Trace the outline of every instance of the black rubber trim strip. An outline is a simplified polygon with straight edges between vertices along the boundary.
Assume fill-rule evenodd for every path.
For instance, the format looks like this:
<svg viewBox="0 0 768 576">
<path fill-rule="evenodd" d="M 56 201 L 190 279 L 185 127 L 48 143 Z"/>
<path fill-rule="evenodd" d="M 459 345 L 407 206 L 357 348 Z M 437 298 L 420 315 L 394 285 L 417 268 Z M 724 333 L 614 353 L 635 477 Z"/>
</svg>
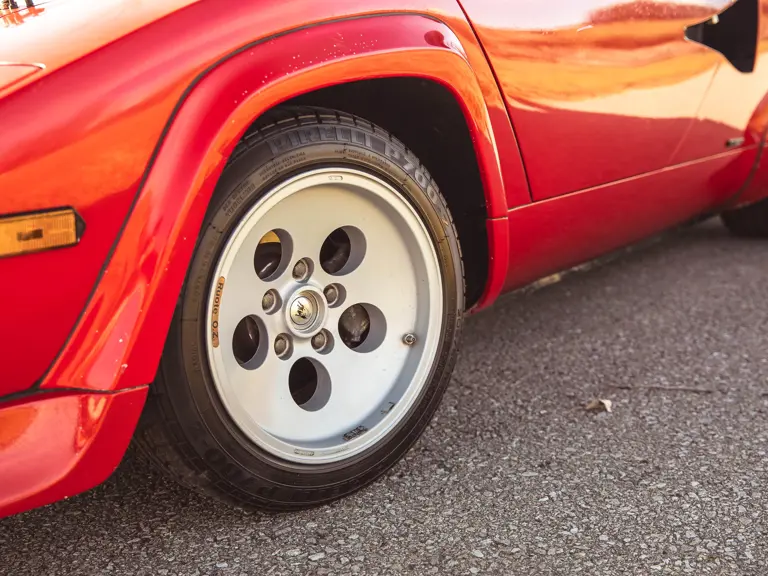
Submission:
<svg viewBox="0 0 768 576">
<path fill-rule="evenodd" d="M 35 389 L 30 388 L 17 392 L 15 392 L 0 398 L 0 410 L 5 406 L 3 405 L 17 400 L 29 398 L 36 399 L 43 399 L 49 396 L 56 395 L 66 395 L 83 394 L 105 396 L 110 396 L 122 393 L 147 388 L 151 385 L 149 384 L 145 384 L 116 390 L 97 390 L 69 387 L 65 388 Z"/>
<path fill-rule="evenodd" d="M 300 26 L 253 41 L 229 53 L 210 65 L 198 74 L 184 91 L 173 109 L 160 135 L 157 143 L 147 164 L 125 218 L 108 253 L 85 303 L 65 341 L 41 377 L 22 392 L 38 390 L 70 341 L 93 297 L 121 239 L 124 231 L 130 219 L 159 153 L 161 147 L 179 111 L 191 92 L 204 77 L 217 67 L 241 53 L 264 43 L 304 30 L 335 23 L 376 18 L 398 16 L 415 16 L 427 18 L 446 26 L 447 24 L 432 15 L 415 12 L 389 12 L 374 14 L 344 17 Z M 0 396 L 0 403 L 9 398 L 17 396 L 19 392 L 4 396 Z"/>
</svg>

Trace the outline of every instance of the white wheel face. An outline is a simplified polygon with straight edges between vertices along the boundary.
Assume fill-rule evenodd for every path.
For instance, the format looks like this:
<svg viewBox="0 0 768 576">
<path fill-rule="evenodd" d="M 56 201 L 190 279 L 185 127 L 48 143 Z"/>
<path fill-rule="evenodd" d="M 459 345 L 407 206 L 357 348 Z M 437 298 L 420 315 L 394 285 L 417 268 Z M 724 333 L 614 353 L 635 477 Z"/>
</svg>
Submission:
<svg viewBox="0 0 768 576">
<path fill-rule="evenodd" d="M 310 465 L 345 460 L 377 444 L 404 418 L 427 384 L 438 349 L 443 317 L 443 287 L 437 256 L 426 227 L 409 203 L 387 183 L 365 172 L 346 168 L 322 168 L 299 175 L 272 189 L 246 214 L 228 240 L 215 269 L 207 307 L 207 354 L 215 387 L 232 420 L 254 444 L 284 460 Z"/>
</svg>

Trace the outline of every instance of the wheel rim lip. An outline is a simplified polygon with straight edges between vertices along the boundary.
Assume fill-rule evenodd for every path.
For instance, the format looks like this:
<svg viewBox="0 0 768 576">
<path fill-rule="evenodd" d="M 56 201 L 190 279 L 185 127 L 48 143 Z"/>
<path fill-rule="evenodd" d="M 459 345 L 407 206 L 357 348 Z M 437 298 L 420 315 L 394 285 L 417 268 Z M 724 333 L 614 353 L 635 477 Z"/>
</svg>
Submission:
<svg viewBox="0 0 768 576">
<path fill-rule="evenodd" d="M 232 267 L 232 261 L 248 234 L 274 206 L 291 195 L 316 185 L 316 181 L 329 176 L 342 175 L 369 182 L 373 188 L 360 187 L 367 194 L 375 194 L 385 201 L 395 212 L 408 216 L 403 219 L 416 225 L 416 229 L 408 228 L 419 250 L 419 255 L 423 259 L 427 284 L 428 325 L 421 328 L 426 335 L 413 373 L 400 399 L 375 426 L 362 435 L 344 443 L 323 448 L 300 446 L 277 437 L 262 428 L 250 417 L 243 418 L 244 409 L 234 400 L 235 394 L 231 394 L 222 373 L 223 367 L 216 359 L 217 350 L 212 344 L 211 333 L 207 330 L 206 341 L 208 364 L 219 399 L 239 430 L 255 445 L 286 461 L 303 464 L 327 464 L 349 459 L 376 445 L 405 419 L 430 380 L 433 365 L 439 351 L 443 319 L 443 280 L 436 249 L 422 218 L 408 200 L 385 180 L 366 171 L 348 167 L 325 167 L 311 170 L 287 179 L 270 190 L 242 217 L 228 239 L 218 259 L 210 285 L 206 321 L 211 317 L 217 281 Z M 320 293 L 320 297 L 324 298 L 322 287 L 302 282 L 292 293 L 291 300 L 303 290 L 311 289 Z M 315 322 L 316 328 L 309 337 L 323 328 L 323 323 Z M 290 361 L 296 361 L 307 356 L 298 355 Z M 401 338 L 390 333 L 389 338 Z"/>
</svg>

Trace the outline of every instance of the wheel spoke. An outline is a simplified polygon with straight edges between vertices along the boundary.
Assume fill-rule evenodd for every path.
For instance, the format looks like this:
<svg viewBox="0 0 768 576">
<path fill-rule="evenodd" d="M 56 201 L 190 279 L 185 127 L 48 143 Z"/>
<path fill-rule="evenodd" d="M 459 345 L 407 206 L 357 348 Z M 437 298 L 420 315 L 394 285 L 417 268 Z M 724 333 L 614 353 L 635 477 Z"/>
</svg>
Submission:
<svg viewBox="0 0 768 576">
<path fill-rule="evenodd" d="M 398 332 L 402 335 L 407 331 L 412 331 L 417 317 L 417 308 L 418 290 L 414 285 L 412 277 L 407 274 L 400 274 L 394 273 L 390 276 L 372 279 L 378 266 L 375 261 L 371 260 L 363 263 L 358 270 L 338 281 L 345 289 L 347 294 L 344 304 L 337 308 L 339 315 L 346 309 L 355 304 L 372 304 L 381 310 L 387 323 L 387 330 L 388 336 Z M 409 283 L 401 282 L 406 278 L 410 279 Z"/>
<path fill-rule="evenodd" d="M 405 242 L 391 230 L 382 229 L 381 232 L 369 234 L 366 238 L 367 242 L 367 251 L 366 256 L 357 268 L 348 274 L 333 278 L 346 290 L 346 301 L 338 308 L 339 312 L 333 314 L 334 327 L 338 329 L 338 321 L 342 312 L 354 304 L 371 304 L 380 310 L 386 323 L 386 341 L 400 342 L 403 335 L 414 330 L 417 323 L 419 310 L 419 300 L 426 288 L 417 281 L 417 274 L 411 263 L 413 259 Z"/>
<path fill-rule="evenodd" d="M 323 410 L 335 424 L 337 434 L 342 435 L 360 425 L 374 411 L 379 409 L 388 397 L 392 396 L 399 381 L 399 372 L 404 364 L 409 351 L 405 345 L 397 346 L 390 342 L 367 354 L 357 353 L 338 343 L 330 354 L 319 359 L 330 375 L 333 385 L 333 392 L 327 405 Z"/>
<path fill-rule="evenodd" d="M 341 199 L 349 203 L 349 195 L 336 185 L 321 184 L 297 192 L 274 206 L 270 212 L 270 221 L 274 226 L 287 230 L 291 237 L 293 248 L 293 263 L 303 257 L 310 257 L 318 270 L 319 266 L 320 249 L 325 239 L 334 229 L 349 224 L 350 214 L 354 214 L 355 204 L 365 204 L 359 201 L 353 203 L 349 210 L 338 211 L 330 210 L 329 206 L 338 205 Z"/>
<path fill-rule="evenodd" d="M 260 280 L 254 274 L 250 274 L 247 282 L 240 281 L 230 275 L 227 279 L 222 294 L 218 318 L 220 340 L 222 345 L 231 345 L 234 332 L 239 322 L 247 316 L 254 316 L 264 323 L 268 336 L 273 339 L 279 333 L 284 331 L 279 312 L 272 314 L 268 314 L 263 311 L 261 302 L 263 294 L 262 290 L 268 285 Z M 254 285 L 252 290 L 250 284 Z"/>
<path fill-rule="evenodd" d="M 248 370 L 240 366 L 233 367 L 228 373 L 238 410 L 257 426 L 279 437 L 285 434 L 287 425 L 301 415 L 302 410 L 294 402 L 288 389 L 288 376 L 290 368 L 290 362 L 278 359 L 271 350 L 264 362 L 258 369 Z"/>
</svg>

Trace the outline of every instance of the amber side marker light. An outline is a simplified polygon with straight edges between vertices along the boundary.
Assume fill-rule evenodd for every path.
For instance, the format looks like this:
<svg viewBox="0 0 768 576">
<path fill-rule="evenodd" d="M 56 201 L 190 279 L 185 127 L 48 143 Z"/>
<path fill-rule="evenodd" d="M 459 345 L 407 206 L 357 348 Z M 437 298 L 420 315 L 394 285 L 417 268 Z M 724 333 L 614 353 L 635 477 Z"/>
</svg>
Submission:
<svg viewBox="0 0 768 576">
<path fill-rule="evenodd" d="M 84 229 L 84 223 L 74 209 L 68 208 L 59 208 L 46 211 L 31 213 L 0 216 L 0 258 L 5 257 L 71 246 L 78 243 Z"/>
</svg>

